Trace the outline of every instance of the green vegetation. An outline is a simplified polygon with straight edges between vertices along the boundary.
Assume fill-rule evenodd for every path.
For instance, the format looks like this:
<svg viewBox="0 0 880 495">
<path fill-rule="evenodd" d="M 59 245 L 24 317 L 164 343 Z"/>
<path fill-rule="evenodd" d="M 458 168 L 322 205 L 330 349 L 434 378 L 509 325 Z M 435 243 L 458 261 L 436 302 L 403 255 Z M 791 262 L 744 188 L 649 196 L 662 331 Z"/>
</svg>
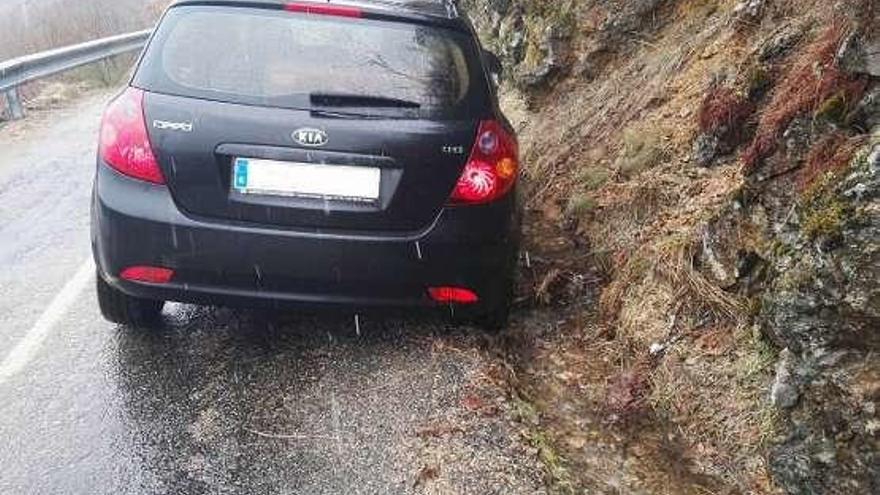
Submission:
<svg viewBox="0 0 880 495">
<path fill-rule="evenodd" d="M 846 93 L 839 92 L 834 95 L 823 102 L 818 108 L 814 114 L 814 119 L 824 121 L 835 123 L 842 123 L 846 117 L 848 107 L 846 99 Z"/>
<path fill-rule="evenodd" d="M 581 170 L 577 178 L 579 184 L 585 191 L 594 191 L 599 189 L 606 184 L 611 177 L 611 172 L 603 168 L 597 168 L 589 167 Z"/>
<path fill-rule="evenodd" d="M 582 193 L 577 193 L 570 198 L 566 206 L 566 213 L 571 216 L 576 217 L 580 217 L 596 209 L 598 205 L 594 199 L 586 194 Z"/>
<path fill-rule="evenodd" d="M 814 240 L 823 237 L 833 237 L 840 234 L 846 221 L 846 209 L 842 202 L 836 201 L 831 201 L 813 207 L 807 211 L 802 223 L 802 228 L 803 232 L 809 239 Z"/>
<path fill-rule="evenodd" d="M 614 165 L 615 169 L 623 176 L 627 178 L 633 178 L 645 171 L 654 167 L 670 157 L 664 146 L 661 132 L 656 129 L 645 129 L 641 130 L 629 129 L 623 135 L 623 147 Z"/>
<path fill-rule="evenodd" d="M 549 483 L 556 493 L 570 494 L 574 493 L 570 474 L 565 466 L 565 462 L 555 449 L 549 436 L 537 426 L 539 422 L 539 415 L 535 406 L 520 396 L 514 396 L 513 402 L 517 419 L 524 425 L 532 425 L 522 433 L 530 445 L 537 450 L 538 456 L 545 468 Z"/>
</svg>

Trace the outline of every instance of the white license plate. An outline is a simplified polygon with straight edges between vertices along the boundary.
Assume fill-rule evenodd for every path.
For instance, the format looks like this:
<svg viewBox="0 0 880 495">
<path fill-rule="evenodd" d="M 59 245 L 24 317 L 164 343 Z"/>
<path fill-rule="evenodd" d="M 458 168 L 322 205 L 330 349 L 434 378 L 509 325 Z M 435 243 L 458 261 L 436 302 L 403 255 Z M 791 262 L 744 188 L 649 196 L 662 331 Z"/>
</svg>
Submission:
<svg viewBox="0 0 880 495">
<path fill-rule="evenodd" d="M 234 161 L 232 183 L 233 189 L 243 194 L 332 199 L 365 202 L 374 202 L 379 198 L 380 192 L 381 170 L 377 168 L 352 166 L 299 163 L 237 157 Z"/>
</svg>

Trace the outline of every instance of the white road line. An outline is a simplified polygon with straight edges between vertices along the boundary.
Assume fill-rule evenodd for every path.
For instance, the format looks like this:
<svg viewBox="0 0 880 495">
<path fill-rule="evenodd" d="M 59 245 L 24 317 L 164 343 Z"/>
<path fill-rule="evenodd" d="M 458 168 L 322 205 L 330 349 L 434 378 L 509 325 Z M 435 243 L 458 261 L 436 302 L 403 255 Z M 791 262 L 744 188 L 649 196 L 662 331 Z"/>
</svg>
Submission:
<svg viewBox="0 0 880 495">
<path fill-rule="evenodd" d="M 2 384 L 25 368 L 28 363 L 33 359 L 46 339 L 60 320 L 77 301 L 79 296 L 93 279 L 95 272 L 94 263 L 90 257 L 80 267 L 74 276 L 55 297 L 34 325 L 4 359 L 0 365 L 0 384 Z"/>
</svg>

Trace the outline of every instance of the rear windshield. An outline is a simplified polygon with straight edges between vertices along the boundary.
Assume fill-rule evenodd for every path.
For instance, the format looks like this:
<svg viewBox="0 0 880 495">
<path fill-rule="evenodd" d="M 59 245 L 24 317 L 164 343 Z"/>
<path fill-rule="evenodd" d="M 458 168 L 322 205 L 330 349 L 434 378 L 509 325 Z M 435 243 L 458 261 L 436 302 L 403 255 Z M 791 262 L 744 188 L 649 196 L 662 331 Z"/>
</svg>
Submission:
<svg viewBox="0 0 880 495">
<path fill-rule="evenodd" d="M 372 113 L 394 109 L 401 112 L 447 111 L 466 108 L 485 87 L 478 75 L 482 69 L 475 62 L 475 43 L 469 36 L 449 29 L 406 23 L 309 15 L 263 9 L 192 6 L 171 9 L 159 28 L 134 79 L 135 86 L 162 93 L 247 104 L 296 108 L 313 108 L 326 105 L 334 109 L 355 108 Z"/>
</svg>

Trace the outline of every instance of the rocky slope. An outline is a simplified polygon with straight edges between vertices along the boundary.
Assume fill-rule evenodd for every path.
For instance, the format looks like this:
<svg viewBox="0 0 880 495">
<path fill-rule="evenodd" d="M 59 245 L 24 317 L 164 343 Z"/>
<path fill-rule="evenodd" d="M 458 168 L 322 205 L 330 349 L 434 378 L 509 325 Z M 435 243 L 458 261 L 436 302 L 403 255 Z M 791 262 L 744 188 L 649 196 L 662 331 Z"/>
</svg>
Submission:
<svg viewBox="0 0 880 495">
<path fill-rule="evenodd" d="M 464 0 L 486 43 L 504 59 L 506 107 L 520 129 L 525 157 L 533 251 L 547 253 L 549 267 L 533 283 L 540 297 L 567 314 L 551 331 L 527 317 L 517 337 L 528 349 L 519 366 L 521 384 L 560 458 L 548 464 L 560 490 L 618 493 L 877 493 L 880 489 L 880 361 L 880 175 L 880 7 L 870 0 L 618 1 Z M 581 282 L 594 275 L 604 282 L 594 301 Z"/>
</svg>

